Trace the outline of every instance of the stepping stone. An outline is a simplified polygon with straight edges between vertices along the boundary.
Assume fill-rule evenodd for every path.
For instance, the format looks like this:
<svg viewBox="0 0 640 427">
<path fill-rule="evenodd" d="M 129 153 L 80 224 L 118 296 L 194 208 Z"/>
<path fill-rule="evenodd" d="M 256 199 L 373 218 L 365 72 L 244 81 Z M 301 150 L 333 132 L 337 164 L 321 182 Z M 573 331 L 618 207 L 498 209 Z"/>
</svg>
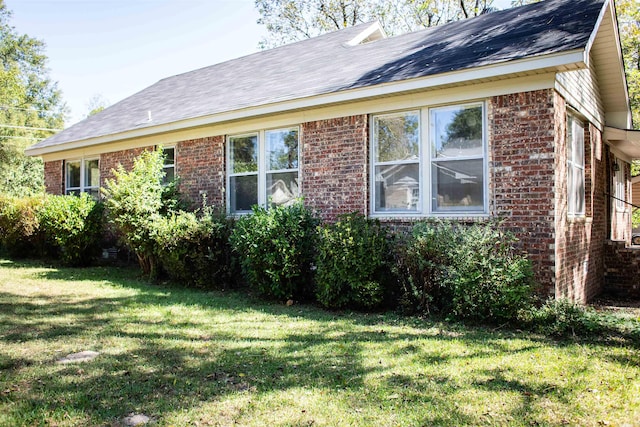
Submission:
<svg viewBox="0 0 640 427">
<path fill-rule="evenodd" d="M 97 357 L 100 353 L 93 351 L 83 351 L 78 353 L 70 354 L 58 360 L 57 362 L 62 364 L 75 363 L 89 361 Z"/>
<path fill-rule="evenodd" d="M 151 421 L 151 419 L 147 416 L 143 414 L 131 414 L 123 419 L 123 425 L 127 427 L 129 427 L 140 426 L 145 425 Z"/>
</svg>

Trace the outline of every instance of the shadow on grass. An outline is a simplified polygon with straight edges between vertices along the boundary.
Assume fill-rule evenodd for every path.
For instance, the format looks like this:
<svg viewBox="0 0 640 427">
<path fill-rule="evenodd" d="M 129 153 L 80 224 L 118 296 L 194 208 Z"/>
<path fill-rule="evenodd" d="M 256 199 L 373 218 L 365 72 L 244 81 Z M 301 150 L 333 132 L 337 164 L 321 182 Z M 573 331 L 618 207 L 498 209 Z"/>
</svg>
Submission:
<svg viewBox="0 0 640 427">
<path fill-rule="evenodd" d="M 409 356 L 423 366 L 443 365 L 461 359 L 475 360 L 520 352 L 525 353 L 554 343 L 542 337 L 439 324 L 418 319 L 379 314 L 331 313 L 308 306 L 285 306 L 252 299 L 240 293 L 184 289 L 170 284 L 153 285 L 140 280 L 135 269 L 101 267 L 82 269 L 46 268 L 31 262 L 14 263 L 2 261 L 0 268 L 35 269 L 31 276 L 46 280 L 93 281 L 135 291 L 132 296 L 75 300 L 71 297 L 38 295 L 37 303 L 26 297 L 0 291 L 0 344 L 7 347 L 34 340 L 53 342 L 88 336 L 125 340 L 131 344 L 123 349 L 109 349 L 92 362 L 80 365 L 59 365 L 53 360 L 44 363 L 0 351 L 0 409 L 4 405 L 19 425 L 43 424 L 67 417 L 76 417 L 91 425 L 113 424 L 130 412 L 142 412 L 160 419 L 166 413 L 189 409 L 243 395 L 259 400 L 275 392 L 294 390 L 310 386 L 327 392 L 361 397 L 363 407 L 410 411 L 416 405 L 430 405 L 439 411 L 426 413 L 421 420 L 422 425 L 483 424 L 483 419 L 461 411 L 449 395 L 467 386 L 449 374 L 410 375 L 394 372 L 365 360 L 365 345 L 394 348 L 396 357 Z M 225 330 L 200 327 L 198 318 L 178 321 L 170 316 L 155 320 L 133 318 L 132 323 L 111 314 L 146 306 L 173 307 L 203 310 L 224 310 L 237 315 L 252 313 L 318 322 L 313 331 L 290 329 L 277 336 L 256 335 L 251 328 L 261 328 L 260 320 L 248 327 L 247 320 L 217 324 Z M 513 410 L 512 416 L 524 421 L 534 411 L 527 403 L 527 396 L 566 397 L 572 393 L 551 384 L 531 384 L 511 377 L 504 370 L 482 371 L 484 379 L 473 382 L 473 389 L 491 392 L 512 391 L 524 396 L 522 405 Z M 463 353 L 444 353 L 436 350 L 442 342 L 456 342 L 468 348 Z M 384 387 L 378 393 L 368 389 L 365 377 L 379 378 Z M 511 338 L 524 339 L 517 349 L 505 342 Z M 407 327 L 410 331 L 400 333 L 391 326 Z M 345 323 L 357 328 L 339 330 Z M 629 363 L 621 357 L 619 363 Z M 338 321 L 342 326 L 331 326 Z"/>
</svg>

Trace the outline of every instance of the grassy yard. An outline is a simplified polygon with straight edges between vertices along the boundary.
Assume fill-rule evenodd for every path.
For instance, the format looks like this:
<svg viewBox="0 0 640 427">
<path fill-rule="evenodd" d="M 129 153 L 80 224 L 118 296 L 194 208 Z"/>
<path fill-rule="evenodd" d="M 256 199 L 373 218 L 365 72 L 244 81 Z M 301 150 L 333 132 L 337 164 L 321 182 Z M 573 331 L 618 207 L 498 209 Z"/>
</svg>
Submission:
<svg viewBox="0 0 640 427">
<path fill-rule="evenodd" d="M 192 291 L 165 285 L 150 285 L 136 279 L 136 270 L 98 267 L 85 269 L 48 268 L 39 263 L 17 263 L 0 259 L 0 426 L 52 425 L 59 426 L 120 425 L 126 415 L 143 413 L 152 418 L 154 425 L 351 426 L 519 425 L 640 426 L 640 349 L 627 342 L 558 342 L 530 334 L 460 326 L 392 315 L 371 315 L 327 312 L 310 306 L 269 304 L 235 293 Z M 86 349 L 101 353 L 93 361 L 70 364 L 56 363 L 62 357 Z"/>
</svg>

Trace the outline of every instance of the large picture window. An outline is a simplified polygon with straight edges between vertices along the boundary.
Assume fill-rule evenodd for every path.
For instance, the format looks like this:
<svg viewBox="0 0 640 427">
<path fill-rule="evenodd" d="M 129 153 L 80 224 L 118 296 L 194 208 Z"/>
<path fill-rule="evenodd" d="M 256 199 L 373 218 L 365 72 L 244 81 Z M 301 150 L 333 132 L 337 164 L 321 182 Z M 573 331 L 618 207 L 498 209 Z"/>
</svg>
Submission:
<svg viewBox="0 0 640 427">
<path fill-rule="evenodd" d="M 584 140 L 584 127 L 581 121 L 571 115 L 567 115 L 567 169 L 568 173 L 567 180 L 568 208 L 568 214 L 571 216 L 582 216 L 585 212 L 585 173 Z"/>
<path fill-rule="evenodd" d="M 486 153 L 484 107 L 481 103 L 466 105 L 458 105 L 374 116 L 372 122 L 372 177 L 372 208 L 374 213 L 441 214 L 486 213 L 487 186 L 486 177 Z M 428 132 L 421 125 L 421 121 L 428 123 Z"/>
<path fill-rule="evenodd" d="M 289 128 L 285 129 L 269 130 L 248 134 L 228 137 L 228 158 L 229 172 L 228 177 L 229 199 L 229 209 L 231 213 L 238 213 L 249 212 L 253 205 L 268 206 L 289 204 L 299 196 L 299 172 L 298 159 L 299 133 L 298 128 Z"/>
<path fill-rule="evenodd" d="M 81 159 L 79 160 L 70 160 L 65 162 L 65 173 L 66 177 L 65 194 L 71 194 L 78 195 L 83 192 L 90 193 L 95 199 L 99 198 L 100 176 L 99 163 L 99 159 Z"/>
</svg>

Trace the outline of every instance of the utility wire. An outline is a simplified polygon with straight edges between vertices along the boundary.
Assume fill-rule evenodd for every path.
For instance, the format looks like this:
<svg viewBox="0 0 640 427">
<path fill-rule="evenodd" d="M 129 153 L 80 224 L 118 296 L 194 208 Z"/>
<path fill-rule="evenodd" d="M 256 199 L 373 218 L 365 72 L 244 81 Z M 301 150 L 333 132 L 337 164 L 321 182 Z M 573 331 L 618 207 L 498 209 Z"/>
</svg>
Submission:
<svg viewBox="0 0 640 427">
<path fill-rule="evenodd" d="M 58 131 L 62 131 L 62 129 L 50 128 L 31 127 L 27 126 L 23 126 L 5 125 L 0 124 L 0 128 L 7 128 L 14 129 L 29 130 L 50 131 L 56 132 Z"/>
</svg>

